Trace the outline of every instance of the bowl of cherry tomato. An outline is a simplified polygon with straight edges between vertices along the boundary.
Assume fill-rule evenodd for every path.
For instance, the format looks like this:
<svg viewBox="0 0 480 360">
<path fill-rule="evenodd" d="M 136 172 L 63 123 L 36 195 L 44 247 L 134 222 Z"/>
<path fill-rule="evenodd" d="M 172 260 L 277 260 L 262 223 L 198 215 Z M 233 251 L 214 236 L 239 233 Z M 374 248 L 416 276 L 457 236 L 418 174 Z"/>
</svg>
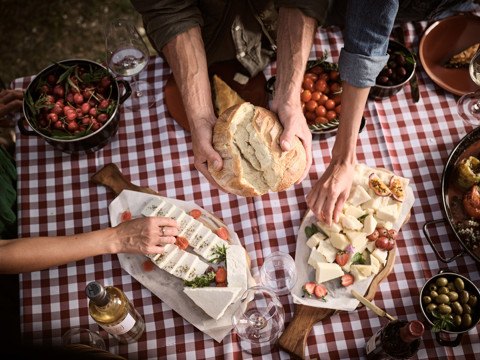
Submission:
<svg viewBox="0 0 480 360">
<path fill-rule="evenodd" d="M 387 52 L 389 56 L 387 63 L 377 77 L 375 86 L 371 87 L 369 97 L 375 99 L 382 99 L 390 97 L 394 95 L 400 91 L 406 83 L 410 81 L 415 72 L 416 62 L 413 53 L 406 47 L 397 41 L 389 40 L 389 44 Z"/>
<path fill-rule="evenodd" d="M 342 83 L 338 70 L 338 64 L 326 61 L 328 54 L 326 53 L 322 58 L 315 60 L 309 60 L 306 65 L 306 69 L 303 80 L 300 94 L 300 98 L 303 112 L 310 130 L 314 134 L 319 133 L 323 133 L 335 131 L 338 127 L 341 107 Z M 267 91 L 273 94 L 273 84 L 276 77 L 272 77 L 267 83 Z"/>
<path fill-rule="evenodd" d="M 115 80 L 104 66 L 90 60 L 65 60 L 51 65 L 40 72 L 28 86 L 24 96 L 23 105 L 24 119 L 19 120 L 18 124 L 21 134 L 29 136 L 40 136 L 48 143 L 60 150 L 67 153 L 87 153 L 96 151 L 108 144 L 117 132 L 119 126 L 120 112 L 120 105 L 132 94 L 129 84 L 122 80 Z M 121 96 L 119 83 L 126 89 Z M 28 130 L 23 123 L 25 119 L 32 130 Z"/>
</svg>

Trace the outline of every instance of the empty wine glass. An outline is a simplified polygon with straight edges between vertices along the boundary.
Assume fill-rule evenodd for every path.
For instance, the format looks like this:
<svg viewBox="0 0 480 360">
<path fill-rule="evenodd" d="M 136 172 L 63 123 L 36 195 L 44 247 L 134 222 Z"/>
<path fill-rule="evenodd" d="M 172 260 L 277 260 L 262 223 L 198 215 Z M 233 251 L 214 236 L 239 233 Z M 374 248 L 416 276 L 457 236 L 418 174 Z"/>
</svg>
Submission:
<svg viewBox="0 0 480 360">
<path fill-rule="evenodd" d="M 104 341 L 101 336 L 97 333 L 85 328 L 72 328 L 62 335 L 62 346 L 67 347 L 77 345 L 75 344 L 87 345 L 94 348 L 105 350 L 106 346 Z"/>
<path fill-rule="evenodd" d="M 123 19 L 114 19 L 105 25 L 106 52 L 107 64 L 110 70 L 118 76 L 132 77 L 133 86 L 132 87 L 133 91 L 132 95 L 123 105 L 133 111 L 151 107 L 156 101 L 153 86 L 144 80 L 137 80 L 137 75 L 144 70 L 149 60 L 149 50 L 135 27 L 130 21 Z"/>
<path fill-rule="evenodd" d="M 459 115 L 461 116 L 463 120 L 472 125 L 476 126 L 480 125 L 480 88 L 474 92 L 468 93 L 459 98 L 458 103 L 457 101 Z M 471 60 L 469 66 L 469 73 L 472 80 L 480 87 L 480 46 L 476 53 Z"/>
<path fill-rule="evenodd" d="M 255 286 L 246 290 L 242 296 L 238 307 L 232 316 L 233 324 L 241 349 L 251 354 L 266 354 L 270 353 L 284 327 L 284 322 L 285 316 L 284 309 L 277 296 L 271 289 L 260 286 Z"/>
<path fill-rule="evenodd" d="M 294 259 L 289 254 L 277 251 L 267 256 L 264 260 L 264 262 L 260 270 L 260 281 L 262 285 L 271 288 L 278 295 L 284 295 L 290 292 L 297 280 L 297 273 Z"/>
</svg>

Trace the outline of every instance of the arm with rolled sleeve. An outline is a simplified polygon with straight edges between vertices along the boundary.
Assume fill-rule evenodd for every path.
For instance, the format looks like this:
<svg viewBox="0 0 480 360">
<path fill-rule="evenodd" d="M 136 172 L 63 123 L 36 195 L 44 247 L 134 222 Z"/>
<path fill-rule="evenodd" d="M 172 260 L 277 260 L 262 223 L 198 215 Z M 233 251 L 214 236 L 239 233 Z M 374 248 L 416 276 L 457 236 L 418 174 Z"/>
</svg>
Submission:
<svg viewBox="0 0 480 360">
<path fill-rule="evenodd" d="M 329 224 L 333 221 L 338 222 L 343 206 L 349 195 L 353 177 L 356 160 L 356 146 L 359 128 L 370 88 L 375 84 L 375 79 L 388 60 L 387 51 L 389 37 L 398 8 L 398 0 L 372 0 L 367 2 L 358 0 L 349 1 L 346 18 L 345 38 L 345 45 L 341 52 L 339 60 L 339 70 L 343 83 L 342 104 L 338 130 L 334 146 L 332 150 L 332 160 L 324 173 L 307 196 L 307 204 L 319 219 Z"/>
</svg>

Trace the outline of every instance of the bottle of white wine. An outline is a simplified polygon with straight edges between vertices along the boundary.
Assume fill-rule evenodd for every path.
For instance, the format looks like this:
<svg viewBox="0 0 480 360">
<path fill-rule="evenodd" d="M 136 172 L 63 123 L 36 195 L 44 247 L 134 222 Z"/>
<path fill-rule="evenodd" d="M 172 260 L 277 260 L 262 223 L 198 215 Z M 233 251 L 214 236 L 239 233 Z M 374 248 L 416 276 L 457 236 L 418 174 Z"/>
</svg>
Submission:
<svg viewBox="0 0 480 360">
<path fill-rule="evenodd" d="M 99 283 L 94 281 L 89 283 L 86 287 L 85 291 L 89 299 L 89 312 L 91 316 L 103 329 L 117 338 L 120 342 L 127 343 L 132 343 L 139 339 L 143 333 L 145 326 L 144 320 L 121 290 L 115 287 L 109 286 L 104 287 Z"/>
</svg>

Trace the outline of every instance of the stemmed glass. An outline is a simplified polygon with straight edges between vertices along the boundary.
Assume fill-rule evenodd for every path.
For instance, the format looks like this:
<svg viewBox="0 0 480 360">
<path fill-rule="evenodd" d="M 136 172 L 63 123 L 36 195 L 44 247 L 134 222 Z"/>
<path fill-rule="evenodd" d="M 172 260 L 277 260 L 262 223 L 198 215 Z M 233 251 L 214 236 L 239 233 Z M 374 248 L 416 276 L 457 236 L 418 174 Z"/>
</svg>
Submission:
<svg viewBox="0 0 480 360">
<path fill-rule="evenodd" d="M 272 253 L 266 257 L 260 271 L 260 281 L 262 285 L 270 288 L 278 295 L 283 295 L 288 294 L 295 284 L 297 280 L 297 272 L 294 259 L 287 253 L 277 251 L 277 252 Z"/>
<path fill-rule="evenodd" d="M 468 93 L 459 98 L 458 103 L 457 101 L 459 115 L 467 122 L 475 126 L 480 125 L 480 88 L 474 92 Z M 469 73 L 472 80 L 480 87 L 480 46 L 476 53 L 471 60 L 469 66 Z"/>
<path fill-rule="evenodd" d="M 246 290 L 241 298 L 239 306 L 233 314 L 232 319 L 235 331 L 241 347 L 246 352 L 257 355 L 270 353 L 284 326 L 285 315 L 283 306 L 276 295 L 271 289 L 260 286 L 255 286 Z"/>
<path fill-rule="evenodd" d="M 124 104 L 125 107 L 134 111 L 144 108 L 149 108 L 155 103 L 155 99 L 153 86 L 147 83 L 147 81 L 136 79 L 137 75 L 144 70 L 149 60 L 149 50 L 135 27 L 130 21 L 123 19 L 114 19 L 106 24 L 105 29 L 105 40 L 107 64 L 110 70 L 118 76 L 132 77 L 133 87 L 133 94 Z"/>
</svg>

